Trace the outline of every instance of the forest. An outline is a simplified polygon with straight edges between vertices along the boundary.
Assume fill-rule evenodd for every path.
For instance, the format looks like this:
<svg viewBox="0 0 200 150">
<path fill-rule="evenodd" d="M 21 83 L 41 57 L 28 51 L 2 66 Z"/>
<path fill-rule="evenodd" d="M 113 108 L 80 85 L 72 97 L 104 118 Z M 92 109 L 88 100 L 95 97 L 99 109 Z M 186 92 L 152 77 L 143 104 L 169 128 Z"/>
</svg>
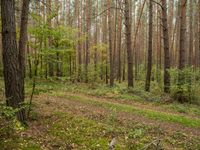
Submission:
<svg viewBox="0 0 200 150">
<path fill-rule="evenodd" d="M 200 150 L 200 0 L 0 0 L 0 26 L 1 30 L 0 39 L 0 150 L 126 150 Z"/>
</svg>

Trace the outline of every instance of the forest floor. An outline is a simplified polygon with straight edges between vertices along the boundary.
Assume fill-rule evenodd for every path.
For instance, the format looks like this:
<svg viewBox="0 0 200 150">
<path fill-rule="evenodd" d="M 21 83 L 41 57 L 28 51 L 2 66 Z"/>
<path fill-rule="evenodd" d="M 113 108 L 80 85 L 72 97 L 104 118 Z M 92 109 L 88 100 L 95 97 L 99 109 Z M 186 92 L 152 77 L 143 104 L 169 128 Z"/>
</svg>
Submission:
<svg viewBox="0 0 200 150">
<path fill-rule="evenodd" d="M 73 84 L 68 83 L 64 84 L 41 82 L 37 84 L 34 99 L 33 109 L 31 113 L 31 117 L 28 123 L 29 127 L 19 132 L 19 138 L 4 141 L 4 149 L 20 149 L 35 150 L 39 149 L 54 150 L 58 149 L 65 150 L 75 149 L 78 150 L 86 150 L 90 149 L 97 150 L 104 150 L 108 149 L 109 142 L 114 138 L 116 139 L 115 149 L 124 150 L 156 149 L 158 147 L 169 150 L 177 149 L 194 150 L 200 150 L 200 110 L 198 105 L 171 103 L 171 99 L 166 96 L 159 96 L 155 93 L 145 93 L 138 90 L 127 90 L 124 86 L 116 87 L 112 89 L 106 86 L 99 85 Z M 31 90 L 31 86 L 27 84 L 27 96 Z"/>
</svg>

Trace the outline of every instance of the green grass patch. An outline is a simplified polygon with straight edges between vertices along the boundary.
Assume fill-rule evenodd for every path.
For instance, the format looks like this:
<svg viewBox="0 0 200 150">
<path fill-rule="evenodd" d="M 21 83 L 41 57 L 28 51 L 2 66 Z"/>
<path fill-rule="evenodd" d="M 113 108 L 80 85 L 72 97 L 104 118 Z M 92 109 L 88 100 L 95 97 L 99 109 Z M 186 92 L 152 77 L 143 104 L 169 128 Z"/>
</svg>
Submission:
<svg viewBox="0 0 200 150">
<path fill-rule="evenodd" d="M 112 103 L 113 102 L 98 101 L 93 99 L 85 98 L 78 96 L 66 95 L 68 94 L 63 93 L 59 92 L 61 93 L 55 93 L 52 95 L 63 97 L 70 100 L 74 100 L 79 101 L 83 103 L 89 104 L 108 109 L 115 109 L 116 111 L 120 111 L 137 114 L 137 115 L 142 116 L 149 117 L 147 118 L 158 120 L 170 122 L 176 123 L 189 127 L 194 127 L 199 128 L 200 126 L 200 119 L 189 118 L 181 115 L 171 114 L 146 109 L 136 108 L 136 107 L 124 104 Z"/>
</svg>

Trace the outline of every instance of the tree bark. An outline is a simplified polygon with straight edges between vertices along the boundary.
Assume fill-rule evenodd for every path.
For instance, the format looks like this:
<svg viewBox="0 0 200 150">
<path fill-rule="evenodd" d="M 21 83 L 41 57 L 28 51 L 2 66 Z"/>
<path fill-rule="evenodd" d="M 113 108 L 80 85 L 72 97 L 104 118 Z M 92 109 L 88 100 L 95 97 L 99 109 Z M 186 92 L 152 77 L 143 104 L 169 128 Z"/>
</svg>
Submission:
<svg viewBox="0 0 200 150">
<path fill-rule="evenodd" d="M 111 4 L 110 5 L 111 1 L 112 0 L 108 0 L 107 2 L 108 12 L 108 21 L 109 35 L 109 50 L 110 54 L 109 52 L 110 58 L 110 86 L 113 87 L 114 85 L 114 75 L 113 60 L 113 55 L 112 40 L 112 34 L 111 19 L 111 8 L 110 10 Z"/>
<path fill-rule="evenodd" d="M 1 8 L 2 28 L 2 34 L 3 54 L 3 71 L 5 84 L 5 88 L 6 100 L 7 106 L 10 106 L 14 108 L 20 108 L 21 104 L 25 101 L 22 99 L 21 90 L 22 84 L 24 83 L 21 79 L 19 75 L 20 74 L 19 59 L 19 51 L 17 47 L 16 36 L 15 14 L 15 0 L 1 0 Z M 17 117 L 19 121 L 24 122 L 25 120 L 25 113 L 24 109 L 20 109 L 17 113 Z"/>
<path fill-rule="evenodd" d="M 51 29 L 52 25 L 51 14 L 51 7 L 52 3 L 51 5 L 52 0 L 47 0 L 47 6 L 48 4 L 47 9 L 47 17 L 48 17 L 47 21 L 49 29 Z M 53 58 L 52 54 L 50 54 L 49 57 L 49 62 L 50 60 L 49 65 L 49 75 L 50 77 L 54 76 L 54 67 L 53 62 L 51 62 Z M 48 39 L 48 45 L 50 49 L 52 45 L 52 40 L 53 40 L 51 36 L 49 36 Z"/>
<path fill-rule="evenodd" d="M 86 7 L 86 33 L 87 31 L 86 40 L 86 56 L 85 61 L 86 59 L 85 66 L 85 81 L 87 84 L 88 80 L 88 67 L 90 60 L 89 61 L 90 57 L 90 49 L 89 51 L 90 45 L 90 30 L 89 32 L 91 24 L 90 19 L 91 21 L 90 17 L 91 17 L 90 13 L 91 5 L 91 1 L 89 0 L 87 0 Z"/>
<path fill-rule="evenodd" d="M 147 69 L 146 80 L 145 89 L 146 91 L 150 91 L 150 84 L 151 78 L 152 62 L 152 38 L 153 22 L 153 6 L 152 2 L 153 4 L 152 0 L 150 0 L 149 7 L 149 31 L 148 35 L 149 33 L 148 42 L 148 56 Z"/>
<path fill-rule="evenodd" d="M 124 14 L 125 20 L 126 40 L 127 55 L 128 71 L 128 87 L 133 87 L 133 62 L 132 47 L 131 32 L 131 18 L 130 20 L 131 15 L 130 6 L 130 2 L 129 0 L 125 0 L 125 10 Z"/>
<path fill-rule="evenodd" d="M 30 0 L 23 0 L 22 10 L 21 19 L 20 31 L 19 46 L 19 72 L 20 70 L 19 75 L 20 79 L 22 82 L 23 83 L 19 85 L 21 85 L 20 90 L 21 99 L 24 101 L 24 86 L 25 70 L 25 53 L 27 38 L 27 32 L 28 20 L 29 6 Z"/>
<path fill-rule="evenodd" d="M 192 61 L 193 62 L 192 58 L 193 56 L 193 0 L 190 0 L 190 12 L 189 16 L 190 14 L 189 21 L 189 30 L 190 28 L 189 33 L 189 55 L 188 62 L 189 66 L 192 66 L 193 65 Z"/>
<path fill-rule="evenodd" d="M 121 45 L 122 39 L 122 15 L 120 11 L 119 13 L 119 15 L 118 20 L 119 18 L 118 25 L 118 46 L 117 47 L 118 51 L 117 49 L 118 53 L 118 79 L 120 83 L 121 81 L 121 74 L 122 70 L 121 72 L 122 68 L 121 63 L 122 65 L 121 60 L 122 56 L 121 58 L 122 50 L 121 51 L 122 47 Z"/>
<path fill-rule="evenodd" d="M 182 71 L 185 67 L 185 60 L 186 44 L 185 46 L 186 42 L 186 8 L 187 0 L 180 0 L 180 13 L 181 11 L 180 16 L 180 31 L 179 48 L 179 65 L 178 67 L 179 71 L 178 80 L 178 84 L 180 91 L 178 98 L 178 101 L 183 102 L 184 100 L 182 86 L 183 85 L 185 81 L 184 82 L 185 78 L 184 75 Z"/>
<path fill-rule="evenodd" d="M 168 29 L 167 12 L 167 5 L 166 0 L 162 0 L 162 20 L 163 32 L 164 48 L 164 91 L 165 93 L 169 93 L 170 91 L 170 76 L 169 72 L 170 66 L 170 58 L 169 54 L 170 56 L 169 49 L 169 42 Z"/>
</svg>

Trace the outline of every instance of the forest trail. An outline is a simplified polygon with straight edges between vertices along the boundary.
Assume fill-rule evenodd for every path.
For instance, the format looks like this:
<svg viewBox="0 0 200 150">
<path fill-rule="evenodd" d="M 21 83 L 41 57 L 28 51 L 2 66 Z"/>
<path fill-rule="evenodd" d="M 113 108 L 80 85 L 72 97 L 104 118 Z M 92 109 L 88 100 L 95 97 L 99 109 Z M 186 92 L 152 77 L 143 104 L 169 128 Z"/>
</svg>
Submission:
<svg viewBox="0 0 200 150">
<path fill-rule="evenodd" d="M 147 111 L 154 111 L 159 114 L 160 113 L 162 113 L 177 116 L 183 116 L 181 113 L 177 113 L 173 114 L 172 112 L 168 112 L 167 110 L 161 110 L 161 108 L 149 105 L 145 104 L 147 105 L 137 102 L 133 102 L 130 104 L 125 103 L 127 102 L 122 102 L 119 100 L 115 99 L 111 99 L 101 98 L 80 93 L 67 93 L 67 92 L 63 95 L 67 98 L 63 98 L 63 96 L 49 96 L 48 94 L 41 95 L 37 97 L 36 102 L 38 105 L 39 112 L 44 112 L 44 115 L 50 115 L 54 112 L 60 111 L 63 112 L 69 112 L 78 115 L 95 119 L 95 118 L 98 119 L 96 120 L 109 118 L 110 115 L 112 115 L 112 109 L 115 109 L 114 106 L 111 106 L 107 108 L 101 106 L 97 106 L 97 104 L 88 102 L 86 102 L 82 99 L 85 99 L 102 103 L 114 104 L 118 104 L 126 106 L 129 105 L 135 109 L 137 109 Z M 134 122 L 138 122 L 143 124 L 151 126 L 155 126 L 163 128 L 165 130 L 172 132 L 179 131 L 192 135 L 199 137 L 200 137 L 200 123 L 198 128 L 192 128 L 175 123 L 154 119 L 153 119 L 133 113 L 123 111 L 113 110 L 115 111 L 117 120 L 122 123 L 125 124 L 132 121 Z M 184 115 L 184 116 L 185 117 L 191 119 L 196 119 L 196 115 L 195 117 L 191 117 L 190 115 Z M 41 102 L 41 101 L 44 97 L 46 99 L 45 100 Z M 79 100 L 75 99 L 77 98 L 81 98 Z"/>
<path fill-rule="evenodd" d="M 70 126 L 71 128 L 71 120 L 82 118 L 81 120 L 80 127 L 77 123 L 73 125 L 79 137 L 81 136 L 79 132 L 80 128 L 84 128 L 83 133 L 83 142 L 78 144 L 72 140 L 68 139 L 71 143 L 67 142 L 67 146 L 72 147 L 68 149 L 83 149 L 87 146 L 81 143 L 91 140 L 86 138 L 92 138 L 98 141 L 99 137 L 93 137 L 90 134 L 91 131 L 84 131 L 94 127 L 96 131 L 96 124 L 108 128 L 109 132 L 100 130 L 102 138 L 106 138 L 107 142 L 112 139 L 113 136 L 118 138 L 119 149 L 127 147 L 127 141 L 135 142 L 139 139 L 127 139 L 132 131 L 135 130 L 140 133 L 134 133 L 136 137 L 141 134 L 149 140 L 144 142 L 145 144 L 158 137 L 162 142 L 164 149 L 173 149 L 175 145 L 178 147 L 177 143 L 181 143 L 185 145 L 194 143 L 198 141 L 200 136 L 200 128 L 199 119 L 189 115 L 185 115 L 183 119 L 196 120 L 197 122 L 193 128 L 187 124 L 182 124 L 182 122 L 177 122 L 173 120 L 173 117 L 182 117 L 182 114 L 169 112 L 166 110 L 160 110 L 162 108 L 136 102 L 124 102 L 119 99 L 102 98 L 81 93 L 66 92 L 57 92 L 50 93 L 45 93 L 35 96 L 34 101 L 35 105 L 34 110 L 40 118 L 30 122 L 30 128 L 24 134 L 24 135 L 32 138 L 37 141 L 39 140 L 44 149 L 55 149 L 55 145 L 62 148 L 66 146 L 66 142 L 63 142 L 64 135 L 71 131 Z M 153 114 L 163 114 L 170 118 L 169 119 L 157 117 Z M 59 116 L 66 115 L 70 117 L 65 120 L 65 124 Z M 51 130 L 55 125 L 57 134 L 53 133 L 53 135 L 49 136 L 49 132 L 56 132 Z M 85 127 L 88 121 L 94 121 L 95 125 L 89 125 L 89 127 Z M 52 145 L 52 142 L 56 139 L 58 140 L 58 144 Z M 122 128 L 125 131 L 118 131 L 118 128 Z M 60 129 L 56 126 L 61 123 L 62 122 Z M 137 149 L 142 146 L 141 145 L 139 146 L 132 149 Z M 73 138 L 71 132 L 69 138 Z M 144 129 L 146 133 L 142 133 Z M 168 142 L 172 140 L 173 138 L 173 142 Z M 151 115 L 143 114 L 146 113 Z M 60 134 L 65 134 L 61 136 Z M 133 148 L 126 148 L 129 149 Z"/>
</svg>

